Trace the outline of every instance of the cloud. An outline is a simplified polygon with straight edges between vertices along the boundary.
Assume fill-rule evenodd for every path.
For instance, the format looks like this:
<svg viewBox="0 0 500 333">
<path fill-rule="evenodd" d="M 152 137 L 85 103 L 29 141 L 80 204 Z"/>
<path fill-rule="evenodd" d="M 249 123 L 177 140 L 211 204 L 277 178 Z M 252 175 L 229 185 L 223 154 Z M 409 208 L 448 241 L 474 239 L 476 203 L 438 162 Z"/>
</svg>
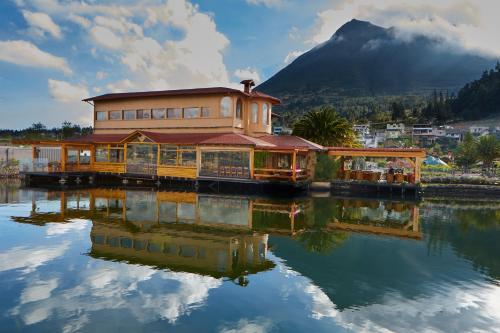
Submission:
<svg viewBox="0 0 500 333">
<path fill-rule="evenodd" d="M 22 291 L 20 298 L 20 304 L 24 304 L 38 301 L 46 299 L 50 297 L 52 292 L 58 285 L 58 278 L 54 278 L 49 280 L 43 281 L 45 280 L 36 280 L 33 284 L 28 286 L 27 288 Z"/>
<path fill-rule="evenodd" d="M 0 41 L 0 61 L 4 61 L 19 65 L 33 67 L 47 68 L 59 70 L 69 75 L 72 72 L 64 58 L 58 57 L 43 51 L 33 44 L 27 41 L 19 40 L 8 40 L 6 41 Z"/>
<path fill-rule="evenodd" d="M 121 39 L 112 31 L 108 28 L 100 26 L 95 26 L 90 31 L 90 35 L 93 41 L 101 46 L 105 48 L 111 49 L 118 50 L 122 44 Z"/>
<path fill-rule="evenodd" d="M 82 16 L 72 13 L 66 18 L 69 20 L 77 24 L 78 24 L 84 28 L 88 28 L 91 26 L 91 22 L 89 20 Z"/>
<path fill-rule="evenodd" d="M 80 102 L 84 98 L 88 97 L 89 93 L 85 85 L 73 85 L 68 82 L 50 79 L 48 81 L 49 90 L 51 95 L 56 101 L 64 103 L 73 103 Z"/>
<path fill-rule="evenodd" d="M 396 36 L 403 40 L 409 40 L 418 35 L 424 35 L 438 39 L 450 46 L 496 55 L 500 55 L 500 39 L 498 39 L 498 31 L 499 27 L 496 13 L 500 12 L 500 2 L 487 0 L 472 1 L 468 0 L 461 1 L 443 0 L 422 0 L 417 3 L 413 1 L 386 0 L 375 5 L 369 0 L 341 0 L 332 2 L 330 6 L 317 13 L 316 20 L 309 36 L 305 41 L 310 44 L 319 44 L 329 39 L 340 26 L 353 18 L 369 21 L 377 25 L 396 28 Z"/>
<path fill-rule="evenodd" d="M 15 269 L 23 269 L 24 273 L 28 273 L 32 272 L 42 265 L 63 255 L 69 247 L 69 242 L 65 242 L 55 246 L 25 247 L 15 247 L 0 253 L 0 272 Z"/>
<path fill-rule="evenodd" d="M 102 71 L 98 71 L 97 73 L 96 71 L 96 79 L 101 80 L 105 79 L 106 78 L 108 74 L 106 72 Z"/>
<path fill-rule="evenodd" d="M 253 69 L 249 67 L 248 67 L 244 69 L 239 69 L 235 70 L 234 75 L 236 77 L 240 80 L 252 79 L 257 84 L 261 82 L 261 79 L 259 74 L 256 69 Z"/>
<path fill-rule="evenodd" d="M 61 28 L 52 20 L 50 16 L 44 13 L 40 12 L 31 12 L 23 9 L 22 13 L 25 19 L 29 25 L 32 30 L 38 35 L 44 36 L 46 32 L 47 33 L 58 39 L 62 38 Z"/>
<path fill-rule="evenodd" d="M 253 5 L 263 5 L 269 8 L 274 7 L 279 7 L 283 5 L 285 3 L 284 0 L 246 0 L 247 3 Z"/>
<path fill-rule="evenodd" d="M 287 64 L 291 63 L 292 62 L 298 57 L 304 53 L 306 52 L 304 51 L 296 50 L 288 53 L 284 60 L 284 63 Z"/>
</svg>

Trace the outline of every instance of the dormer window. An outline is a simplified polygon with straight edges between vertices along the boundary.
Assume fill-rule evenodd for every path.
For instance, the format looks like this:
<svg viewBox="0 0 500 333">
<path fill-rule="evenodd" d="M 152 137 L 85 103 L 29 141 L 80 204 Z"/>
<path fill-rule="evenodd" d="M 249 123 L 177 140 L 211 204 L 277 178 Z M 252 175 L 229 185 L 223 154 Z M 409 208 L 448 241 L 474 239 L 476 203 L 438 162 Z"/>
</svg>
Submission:
<svg viewBox="0 0 500 333">
<path fill-rule="evenodd" d="M 236 118 L 238 119 L 242 119 L 242 102 L 241 98 L 239 98 L 237 99 L 236 108 Z"/>
<path fill-rule="evenodd" d="M 220 116 L 223 117 L 231 117 L 232 114 L 231 109 L 231 105 L 232 103 L 231 98 L 226 96 L 221 99 L 220 110 Z"/>
<path fill-rule="evenodd" d="M 269 112 L 268 108 L 268 104 L 267 103 L 263 103 L 262 106 L 262 121 L 263 125 L 269 125 L 269 117 L 268 112 Z"/>
</svg>

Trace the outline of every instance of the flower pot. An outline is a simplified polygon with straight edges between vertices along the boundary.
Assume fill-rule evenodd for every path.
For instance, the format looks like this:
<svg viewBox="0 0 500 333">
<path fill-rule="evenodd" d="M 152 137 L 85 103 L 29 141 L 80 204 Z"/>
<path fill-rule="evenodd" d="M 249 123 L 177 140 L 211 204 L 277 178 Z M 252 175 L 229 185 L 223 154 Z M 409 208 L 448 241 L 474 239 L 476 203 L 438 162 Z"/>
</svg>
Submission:
<svg viewBox="0 0 500 333">
<path fill-rule="evenodd" d="M 394 175 L 392 174 L 386 174 L 386 179 L 387 183 L 393 183 L 394 179 Z"/>
<path fill-rule="evenodd" d="M 398 183 L 402 183 L 404 179 L 404 175 L 402 174 L 396 174 L 395 177 L 395 181 Z"/>
</svg>

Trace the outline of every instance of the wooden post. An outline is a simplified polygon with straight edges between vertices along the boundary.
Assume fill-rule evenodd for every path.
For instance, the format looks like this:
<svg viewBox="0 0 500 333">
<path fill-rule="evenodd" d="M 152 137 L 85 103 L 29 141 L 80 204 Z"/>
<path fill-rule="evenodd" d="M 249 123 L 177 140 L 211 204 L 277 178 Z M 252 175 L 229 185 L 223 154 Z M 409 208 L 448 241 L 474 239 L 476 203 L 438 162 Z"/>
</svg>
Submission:
<svg viewBox="0 0 500 333">
<path fill-rule="evenodd" d="M 251 148 L 249 155 L 250 169 L 250 179 L 253 179 L 254 177 L 254 163 L 255 165 L 254 158 L 254 152 L 255 152 L 254 148 Z"/>
<path fill-rule="evenodd" d="M 67 149 L 65 144 L 63 144 L 61 148 L 61 171 L 64 172 L 66 171 L 67 152 Z"/>
<path fill-rule="evenodd" d="M 124 170 L 123 170 L 125 174 L 127 171 L 127 143 L 125 143 L 124 146 Z"/>
<path fill-rule="evenodd" d="M 296 160 L 297 150 L 294 150 L 292 156 L 292 181 L 295 182 L 296 182 Z"/>
<path fill-rule="evenodd" d="M 415 160 L 415 182 L 416 184 L 420 183 L 421 175 L 421 168 L 422 160 L 424 160 L 420 157 L 416 157 Z"/>
</svg>

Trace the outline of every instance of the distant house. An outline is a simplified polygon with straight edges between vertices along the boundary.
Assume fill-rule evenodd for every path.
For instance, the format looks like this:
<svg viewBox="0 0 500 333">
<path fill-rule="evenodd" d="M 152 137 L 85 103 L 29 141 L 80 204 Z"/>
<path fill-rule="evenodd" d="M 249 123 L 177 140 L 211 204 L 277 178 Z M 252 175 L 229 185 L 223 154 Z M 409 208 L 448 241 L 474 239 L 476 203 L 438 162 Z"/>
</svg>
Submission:
<svg viewBox="0 0 500 333">
<path fill-rule="evenodd" d="M 470 126 L 469 128 L 469 132 L 471 133 L 475 136 L 479 136 L 488 135 L 490 132 L 490 128 L 487 126 Z"/>
<path fill-rule="evenodd" d="M 385 134 L 386 132 L 386 138 L 389 139 L 394 139 L 399 138 L 404 135 L 405 129 L 405 125 L 402 123 L 396 123 L 392 124 L 387 124 Z"/>
<path fill-rule="evenodd" d="M 414 124 L 412 130 L 412 135 L 413 141 L 421 146 L 426 146 L 430 145 L 434 143 L 436 139 L 436 136 L 434 132 L 433 126 L 429 124 Z"/>
<path fill-rule="evenodd" d="M 353 127 L 354 130 L 358 136 L 362 136 L 370 134 L 370 125 L 368 124 L 355 124 Z"/>
</svg>

